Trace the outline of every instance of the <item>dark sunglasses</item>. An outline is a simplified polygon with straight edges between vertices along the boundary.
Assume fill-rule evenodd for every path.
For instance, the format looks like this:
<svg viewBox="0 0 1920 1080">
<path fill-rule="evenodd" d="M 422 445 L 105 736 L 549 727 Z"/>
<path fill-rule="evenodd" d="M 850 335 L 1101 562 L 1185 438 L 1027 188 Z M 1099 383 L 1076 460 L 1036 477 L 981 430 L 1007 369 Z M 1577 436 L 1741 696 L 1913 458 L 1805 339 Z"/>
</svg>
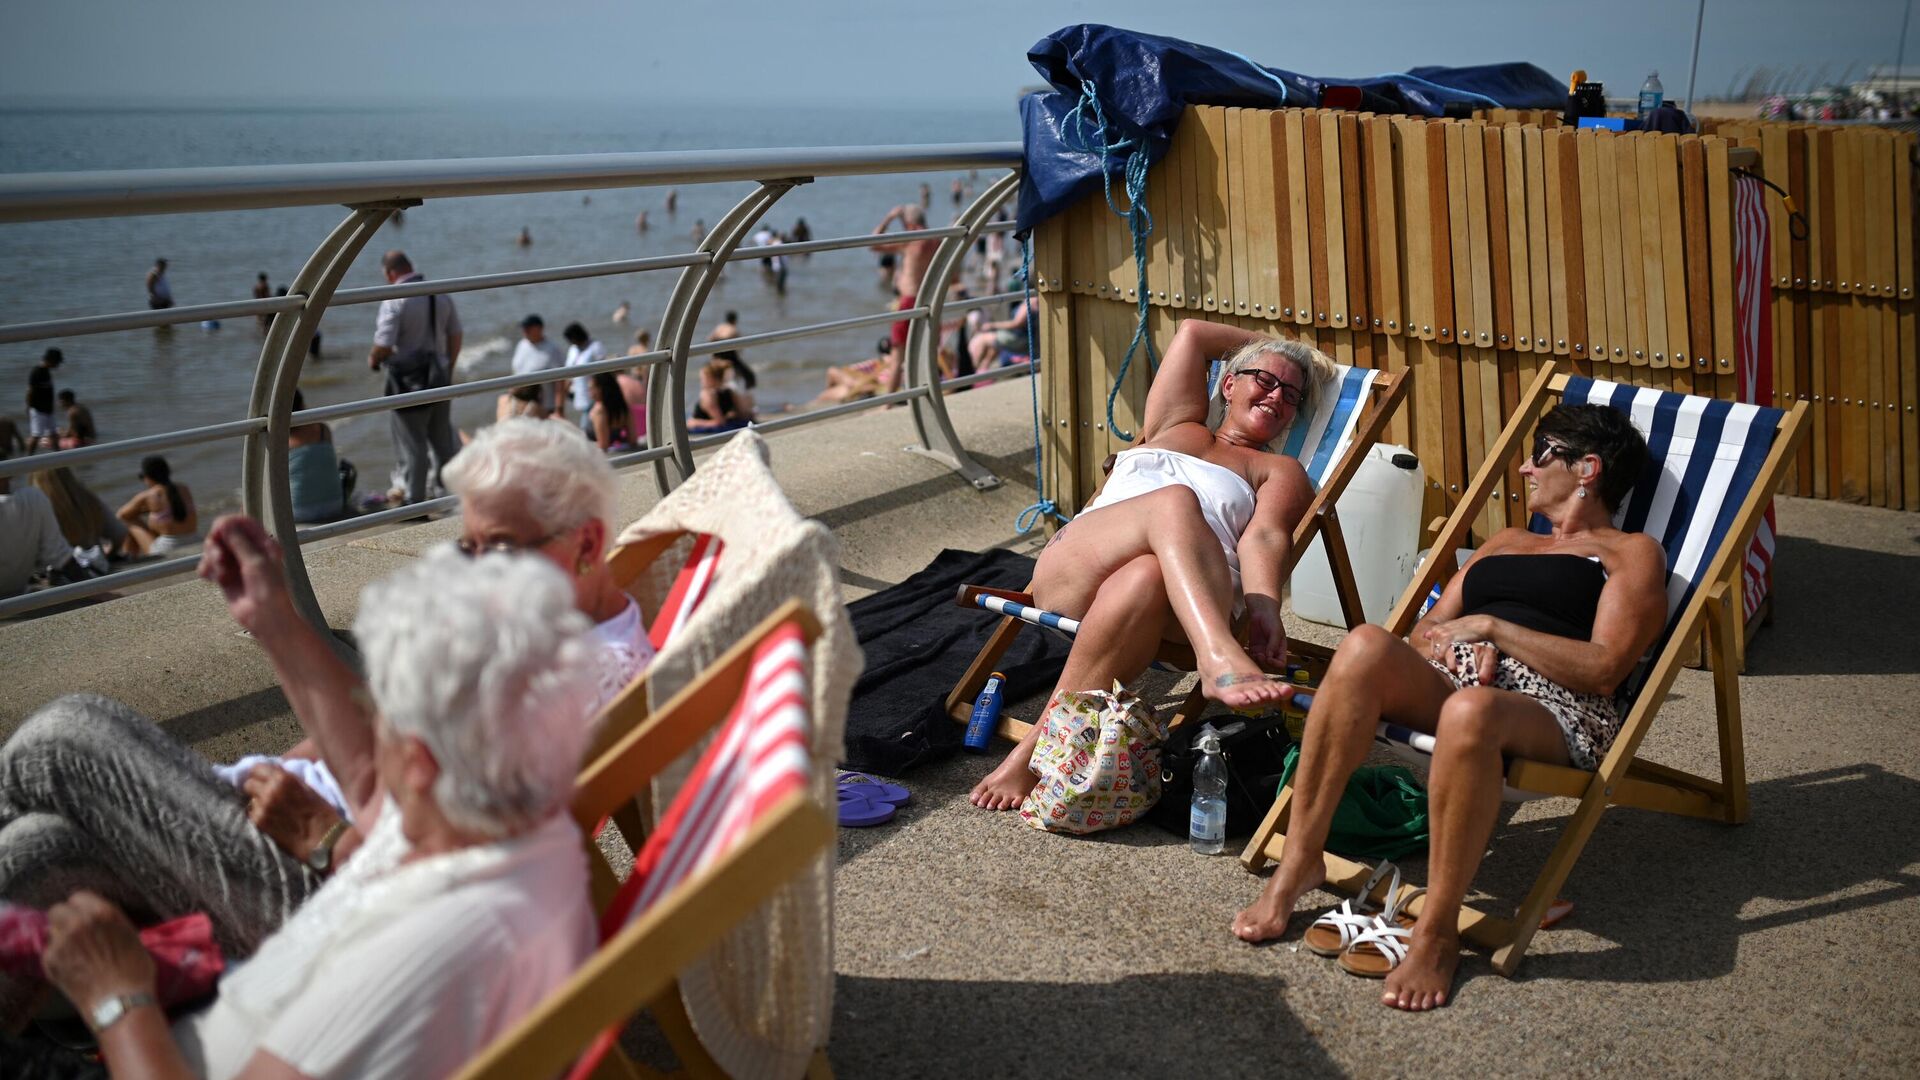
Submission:
<svg viewBox="0 0 1920 1080">
<path fill-rule="evenodd" d="M 1556 457 L 1571 464 L 1582 456 L 1569 448 L 1542 435 L 1536 435 L 1532 448 L 1531 461 L 1536 468 L 1544 468 L 1550 460 Z"/>
<path fill-rule="evenodd" d="M 1291 407 L 1298 408 L 1304 403 L 1305 397 L 1304 391 L 1299 387 L 1284 381 L 1274 374 L 1258 368 L 1248 368 L 1235 373 L 1236 375 L 1250 377 L 1259 388 L 1262 395 L 1270 394 L 1277 389 L 1281 391 L 1282 400 Z"/>
</svg>

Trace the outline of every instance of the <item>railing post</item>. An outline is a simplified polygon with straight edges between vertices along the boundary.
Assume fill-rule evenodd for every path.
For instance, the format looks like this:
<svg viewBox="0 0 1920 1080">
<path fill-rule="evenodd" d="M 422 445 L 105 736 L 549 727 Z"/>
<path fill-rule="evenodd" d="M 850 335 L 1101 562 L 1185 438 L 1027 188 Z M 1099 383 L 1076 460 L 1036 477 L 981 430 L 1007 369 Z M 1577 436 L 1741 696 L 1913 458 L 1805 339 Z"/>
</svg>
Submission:
<svg viewBox="0 0 1920 1080">
<path fill-rule="evenodd" d="M 292 401 L 307 354 L 308 343 L 337 287 L 358 254 L 397 208 L 420 205 L 417 199 L 356 206 L 312 254 L 289 286 L 289 294 L 306 297 L 301 309 L 276 314 L 261 351 L 249 404 L 249 417 L 266 417 L 267 430 L 247 436 L 243 446 L 242 493 L 244 512 L 259 519 L 282 546 L 286 582 L 296 611 L 333 640 L 305 567 L 292 510 L 288 456 L 288 439 Z"/>
<path fill-rule="evenodd" d="M 728 259 L 758 220 L 788 191 L 811 178 L 790 178 L 764 182 L 722 216 L 697 249 L 711 257 L 705 262 L 685 268 L 663 312 L 657 339 L 671 354 L 666 364 L 656 367 L 648 382 L 647 445 L 651 448 L 671 446 L 673 454 L 654 463 L 657 482 L 663 495 L 691 476 L 694 468 L 686 423 L 686 396 L 688 353 L 705 302 Z M 666 378 L 657 378 L 663 367 Z"/>
<path fill-rule="evenodd" d="M 966 233 L 944 240 L 929 263 L 915 296 L 929 308 L 927 314 L 910 325 L 906 353 L 907 388 L 926 387 L 928 392 L 911 400 L 912 415 L 922 445 L 907 448 L 930 456 L 956 470 L 979 490 L 991 490 L 1003 483 L 999 477 L 975 461 L 964 448 L 951 423 L 945 403 L 938 360 L 938 340 L 948 284 L 993 212 L 1018 186 L 1020 174 L 1016 169 L 993 183 L 954 221 Z"/>
</svg>

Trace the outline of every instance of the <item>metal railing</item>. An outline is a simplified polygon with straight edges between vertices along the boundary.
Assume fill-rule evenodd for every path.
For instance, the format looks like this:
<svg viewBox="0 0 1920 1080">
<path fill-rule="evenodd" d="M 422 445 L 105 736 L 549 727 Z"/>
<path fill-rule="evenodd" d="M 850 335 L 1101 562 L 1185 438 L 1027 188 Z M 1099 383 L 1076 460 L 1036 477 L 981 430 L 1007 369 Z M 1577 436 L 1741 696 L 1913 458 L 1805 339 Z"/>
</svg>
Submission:
<svg viewBox="0 0 1920 1080">
<path fill-rule="evenodd" d="M 313 251 L 282 297 L 0 325 L 0 344 L 257 315 L 273 316 L 257 363 L 247 414 L 241 419 L 0 461 L 0 477 L 233 438 L 242 438 L 241 505 L 283 543 L 289 585 L 301 614 L 323 628 L 326 623 L 307 573 L 301 546 L 454 507 L 450 496 L 301 528 L 293 517 L 287 434 L 296 426 L 553 382 L 553 371 L 491 378 L 295 411 L 291 404 L 307 354 L 306 343 L 329 307 L 671 269 L 682 272 L 661 316 L 655 351 L 568 368 L 568 377 L 649 367 L 647 446 L 609 459 L 617 469 L 651 463 L 664 492 L 694 472 L 693 452 L 731 434 L 692 435 L 686 417 L 688 361 L 711 353 L 908 320 L 899 390 L 753 425 L 770 433 L 898 403 L 910 404 L 922 452 L 942 462 L 985 491 L 1001 480 L 969 456 L 947 417 L 942 390 L 1032 372 L 1030 363 L 942 381 L 936 341 L 944 314 L 1019 299 L 1017 292 L 946 303 L 944 286 L 979 235 L 1012 228 L 989 220 L 1017 187 L 1020 150 L 1017 143 L 707 151 L 38 174 L 0 175 L 0 223 L 343 204 L 350 212 Z M 736 249 L 783 194 L 816 178 L 982 168 L 1011 170 L 990 185 L 947 227 L 914 231 L 914 240 L 939 240 L 913 307 L 806 324 L 715 342 L 694 343 L 693 331 L 720 270 L 731 261 L 898 244 L 906 233 L 868 234 Z M 720 218 L 695 250 L 678 254 L 342 290 L 336 288 L 361 250 L 394 213 L 428 199 L 754 180 L 758 186 Z M 101 577 L 0 600 L 0 618 L 193 571 L 197 555 L 134 565 Z"/>
</svg>

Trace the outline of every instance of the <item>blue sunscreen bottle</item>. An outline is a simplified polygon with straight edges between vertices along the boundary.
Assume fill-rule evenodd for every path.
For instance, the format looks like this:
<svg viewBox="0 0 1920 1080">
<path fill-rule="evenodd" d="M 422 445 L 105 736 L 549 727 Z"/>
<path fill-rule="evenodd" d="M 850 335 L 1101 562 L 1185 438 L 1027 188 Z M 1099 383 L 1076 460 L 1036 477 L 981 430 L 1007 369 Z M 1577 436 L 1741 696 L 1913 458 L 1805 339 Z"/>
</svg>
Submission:
<svg viewBox="0 0 1920 1080">
<path fill-rule="evenodd" d="M 989 751 L 997 726 L 1003 703 L 1004 674 L 996 671 L 992 673 L 975 703 L 964 737 L 963 744 L 966 749 L 978 753 Z"/>
</svg>

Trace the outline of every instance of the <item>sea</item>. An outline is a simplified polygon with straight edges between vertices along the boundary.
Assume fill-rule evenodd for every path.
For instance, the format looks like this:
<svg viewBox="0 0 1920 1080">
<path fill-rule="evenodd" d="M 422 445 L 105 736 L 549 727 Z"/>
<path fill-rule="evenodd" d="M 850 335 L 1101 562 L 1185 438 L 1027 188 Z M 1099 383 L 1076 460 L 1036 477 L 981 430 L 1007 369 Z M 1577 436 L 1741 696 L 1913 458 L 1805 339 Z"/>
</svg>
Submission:
<svg viewBox="0 0 1920 1080">
<path fill-rule="evenodd" d="M 832 107 L 631 102 L 155 108 L 89 107 L 0 108 L 0 173 L 714 149 L 1014 141 L 1021 132 L 1015 103 L 999 108 L 902 109 L 883 102 Z M 145 309 L 144 276 L 156 258 L 165 258 L 175 302 L 183 305 L 247 299 L 260 272 L 277 288 L 286 284 L 346 211 L 317 207 L 0 225 L 0 322 L 11 323 Z M 710 226 L 753 187 L 751 183 L 680 187 L 671 213 L 662 187 L 432 200 L 383 228 L 358 257 L 341 288 L 381 285 L 380 254 L 400 247 L 428 278 L 463 276 L 690 251 L 696 222 Z M 24 430 L 27 374 L 49 344 L 65 353 L 54 380 L 91 409 L 103 442 L 243 417 L 265 332 L 251 317 L 206 327 L 195 324 L 0 346 L 0 382 L 13 385 L 0 406 Z M 539 313 L 555 341 L 566 323 L 580 321 L 614 356 L 627 350 L 639 328 L 654 330 L 680 270 L 454 294 L 466 338 L 457 369 L 462 381 L 506 374 L 523 317 Z M 855 250 L 793 258 L 782 295 L 754 262 L 735 263 L 712 291 L 696 332 L 698 341 L 731 309 L 747 334 L 887 310 L 892 295 L 871 251 Z M 922 183 L 930 188 L 929 224 L 944 225 L 998 174 L 961 172 L 822 179 L 789 192 L 762 221 L 780 231 L 804 219 L 816 239 L 869 232 L 893 205 L 920 200 Z M 809 401 L 823 388 L 825 368 L 871 356 L 884 328 L 868 327 L 744 350 L 759 378 L 758 407 L 762 415 Z M 309 407 L 379 396 L 384 378 L 366 367 L 377 307 L 358 304 L 325 313 L 320 357 L 307 360 L 299 382 Z M 238 507 L 240 441 L 235 439 L 166 451 L 175 478 L 192 486 L 204 516 Z M 360 493 L 385 491 L 393 459 L 387 413 L 335 422 L 338 451 L 360 470 Z M 139 490 L 137 456 L 88 464 L 78 474 L 113 508 Z M 454 402 L 455 426 L 470 432 L 494 418 L 492 394 Z"/>
</svg>

